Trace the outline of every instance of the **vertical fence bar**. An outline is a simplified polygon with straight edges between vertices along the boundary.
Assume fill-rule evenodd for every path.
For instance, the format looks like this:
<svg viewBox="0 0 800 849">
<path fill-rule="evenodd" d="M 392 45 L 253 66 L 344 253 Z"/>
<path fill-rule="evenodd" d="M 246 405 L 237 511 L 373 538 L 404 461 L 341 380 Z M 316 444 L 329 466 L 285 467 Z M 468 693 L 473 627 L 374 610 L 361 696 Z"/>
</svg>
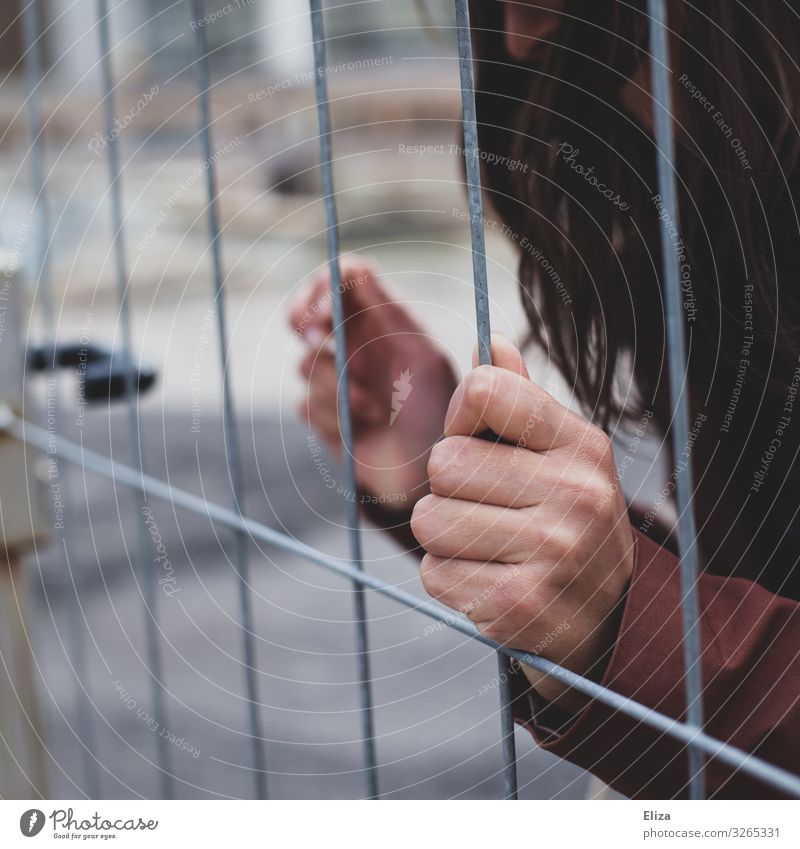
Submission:
<svg viewBox="0 0 800 849">
<path fill-rule="evenodd" d="M 22 0 L 22 29 L 25 54 L 25 71 L 28 94 L 27 107 L 32 180 L 34 196 L 37 264 L 36 273 L 36 292 L 41 295 L 46 336 L 44 349 L 50 351 L 51 378 L 55 383 L 57 334 L 57 326 L 50 269 L 50 250 L 51 226 L 47 198 L 44 129 L 40 87 L 44 78 L 39 0 Z M 70 662 L 75 672 L 79 684 L 77 726 L 81 747 L 81 756 L 86 782 L 86 793 L 91 798 L 97 798 L 100 786 L 94 729 L 89 708 L 91 698 L 88 692 L 88 663 L 81 624 L 82 611 L 76 594 L 76 605 L 70 605 L 67 616 L 70 632 L 71 655 Z M 71 523 L 66 520 L 58 536 L 64 555 L 64 565 L 69 571 L 71 562 L 69 554 L 73 549 Z M 55 432 L 59 432 L 60 410 L 61 405 L 57 386 L 54 386 L 52 406 Z M 70 472 L 60 470 L 65 492 L 69 491 Z"/>
<path fill-rule="evenodd" d="M 230 364 L 226 317 L 226 304 L 217 198 L 216 169 L 212 146 L 209 89 L 208 51 L 205 27 L 197 25 L 194 29 L 195 59 L 201 120 L 200 135 L 205 162 L 209 235 L 212 263 L 213 287 L 221 361 L 223 404 L 223 435 L 234 511 L 243 516 L 244 506 L 241 455 L 234 402 L 229 374 Z M 239 591 L 239 599 L 250 729 L 253 745 L 253 765 L 257 799 L 266 799 L 268 795 L 266 762 L 256 675 L 256 656 L 247 546 L 249 537 L 239 530 L 235 535 L 236 557 Z M 195 22 L 203 19 L 203 0 L 191 0 L 191 10 Z"/>
<path fill-rule="evenodd" d="M 344 311 L 341 288 L 339 227 L 332 172 L 332 130 L 326 78 L 326 42 L 322 4 L 322 0 L 310 0 L 315 66 L 315 85 L 319 131 L 321 168 L 332 301 L 333 322 L 335 338 L 339 417 L 344 452 L 344 468 L 351 560 L 359 570 L 363 570 L 363 565 L 353 445 Z M 363 742 L 365 755 L 367 798 L 377 798 L 378 790 L 373 709 L 367 627 L 365 589 L 360 583 L 353 583 L 355 609 Z"/>
<path fill-rule="evenodd" d="M 468 0 L 455 0 L 463 117 L 464 153 L 466 160 L 468 203 L 470 218 L 479 361 L 481 365 L 492 365 L 491 334 L 483 210 L 473 61 Z M 498 652 L 498 662 L 502 745 L 504 766 L 504 799 L 517 799 L 517 779 L 511 680 L 513 672 L 511 660 Z"/>
<path fill-rule="evenodd" d="M 682 599 L 683 647 L 686 678 L 687 712 L 688 724 L 699 732 L 703 726 L 701 651 L 699 628 L 700 613 L 697 586 L 698 573 L 696 539 L 696 526 L 692 503 L 693 483 L 691 459 L 686 468 L 677 470 L 676 494 Z M 665 211 L 675 228 L 679 227 L 675 152 L 672 122 L 673 115 L 667 31 L 667 16 L 664 0 L 648 0 L 652 85 L 653 92 L 659 192 Z M 688 366 L 678 257 L 670 238 L 668 222 L 664 222 L 661 232 L 661 241 L 667 323 L 667 336 L 670 392 L 673 412 L 672 443 L 675 462 L 689 443 Z M 688 748 L 689 787 L 691 798 L 702 799 L 705 793 L 704 754 L 690 744 Z"/>
<path fill-rule="evenodd" d="M 137 380 L 133 356 L 131 312 L 129 302 L 129 280 L 124 238 L 124 219 L 121 189 L 121 177 L 117 133 L 114 128 L 115 112 L 115 86 L 111 63 L 111 34 L 107 0 L 97 0 L 97 11 L 106 138 L 108 142 L 109 189 L 111 197 L 113 244 L 115 257 L 118 298 L 123 334 L 121 358 L 126 371 L 125 389 L 128 411 L 129 440 L 133 466 L 143 475 L 143 453 L 138 425 Z M 146 650 L 148 669 L 152 684 L 153 717 L 161 730 L 167 727 L 165 720 L 166 712 L 163 682 L 163 668 L 157 618 L 156 577 L 151 567 L 147 534 L 142 518 L 142 510 L 146 504 L 146 495 L 144 490 L 137 500 L 137 549 L 135 563 L 141 585 L 145 608 Z M 170 800 L 174 795 L 174 781 L 171 769 L 171 755 L 168 739 L 157 734 L 157 759 L 162 797 Z"/>
</svg>

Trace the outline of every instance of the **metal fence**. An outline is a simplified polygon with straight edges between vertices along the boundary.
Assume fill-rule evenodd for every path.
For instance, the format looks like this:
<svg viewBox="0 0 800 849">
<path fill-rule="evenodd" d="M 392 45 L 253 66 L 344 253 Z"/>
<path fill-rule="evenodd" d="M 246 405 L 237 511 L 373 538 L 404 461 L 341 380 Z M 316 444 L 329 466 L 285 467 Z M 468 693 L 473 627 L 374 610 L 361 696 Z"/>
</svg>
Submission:
<svg viewBox="0 0 800 849">
<path fill-rule="evenodd" d="M 225 451 L 230 475 L 230 506 L 218 505 L 144 473 L 142 466 L 142 436 L 137 423 L 137 373 L 133 363 L 128 272 L 123 235 L 122 172 L 114 133 L 115 93 L 107 0 L 96 0 L 101 63 L 118 296 L 124 342 L 119 358 L 125 370 L 131 462 L 128 466 L 76 444 L 16 415 L 8 416 L 3 429 L 30 447 L 55 453 L 65 462 L 99 474 L 138 493 L 139 508 L 156 499 L 168 503 L 175 509 L 193 512 L 235 532 L 242 644 L 256 797 L 267 798 L 269 768 L 264 752 L 256 672 L 247 542 L 253 540 L 299 556 L 352 582 L 361 706 L 360 710 L 366 798 L 378 798 L 380 790 L 373 718 L 366 590 L 377 592 L 495 650 L 502 674 L 513 660 L 525 664 L 685 744 L 688 751 L 688 781 L 691 798 L 704 798 L 704 763 L 709 757 L 764 781 L 784 793 L 800 797 L 798 777 L 708 735 L 703 729 L 696 552 L 691 467 L 681 472 L 676 485 L 682 589 L 687 720 L 680 722 L 537 656 L 491 642 L 468 621 L 455 618 L 444 607 L 388 584 L 364 570 L 357 503 L 347 498 L 350 559 L 339 560 L 247 517 L 242 498 L 242 471 L 231 385 L 215 167 L 211 134 L 208 52 L 204 27 L 194 27 L 195 64 L 198 88 L 199 134 L 205 155 L 208 226 L 214 299 L 221 355 Z M 332 168 L 332 131 L 326 79 L 326 44 L 322 0 L 310 0 L 322 175 L 335 336 L 346 489 L 356 492 L 339 253 L 339 231 Z M 455 0 L 480 363 L 491 362 L 489 305 L 468 0 Z M 38 0 L 22 1 L 32 174 L 38 214 L 36 285 L 54 346 L 56 326 L 49 272 L 50 227 L 46 194 L 44 128 L 40 94 L 43 71 Z M 666 10 L 664 0 L 648 0 L 659 189 L 669 222 L 678 220 Z M 665 224 L 662 234 L 673 418 L 672 439 L 677 454 L 688 440 L 689 416 L 686 386 L 686 358 L 678 262 Z M 155 578 L 148 564 L 148 541 L 145 527 L 140 523 L 136 563 L 143 594 L 153 718 L 163 726 L 164 696 Z M 511 800 L 518 796 L 509 675 L 499 675 L 504 797 Z M 158 754 L 161 797 L 174 796 L 168 743 L 162 742 Z M 77 638 L 72 661 L 79 679 L 85 681 L 86 659 Z M 203 0 L 185 0 L 186 11 L 196 21 L 203 17 Z M 97 764 L 87 757 L 90 796 L 98 791 Z M 90 722 L 80 729 L 85 742 L 92 738 Z M 69 553 L 71 532 L 65 528 L 62 546 Z M 54 347 L 49 366 L 56 367 Z"/>
</svg>

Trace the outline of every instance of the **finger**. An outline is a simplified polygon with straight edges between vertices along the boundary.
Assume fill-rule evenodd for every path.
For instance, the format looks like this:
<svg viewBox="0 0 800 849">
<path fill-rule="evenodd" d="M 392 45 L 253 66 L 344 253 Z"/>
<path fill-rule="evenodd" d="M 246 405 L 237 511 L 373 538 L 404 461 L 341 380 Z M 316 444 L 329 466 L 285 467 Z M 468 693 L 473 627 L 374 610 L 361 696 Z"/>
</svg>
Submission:
<svg viewBox="0 0 800 849">
<path fill-rule="evenodd" d="M 555 618 L 552 594 L 548 589 L 546 572 L 511 564 L 478 562 L 459 559 L 448 559 L 426 554 L 421 561 L 421 579 L 428 594 L 447 606 L 465 615 L 489 638 L 506 645 L 515 645 L 524 632 L 530 651 L 535 654 L 558 638 L 569 626 L 564 620 Z"/>
<path fill-rule="evenodd" d="M 339 275 L 338 284 L 333 288 L 330 266 L 325 266 L 314 279 L 312 287 L 312 297 L 320 304 L 316 312 L 329 319 L 332 313 L 334 294 L 341 297 L 346 317 L 388 302 L 389 298 L 386 290 L 379 280 L 379 276 L 375 265 L 364 258 L 354 255 L 347 255 L 340 258 L 338 267 Z"/>
<path fill-rule="evenodd" d="M 326 352 L 307 355 L 301 363 L 300 371 L 309 384 L 309 396 L 316 404 L 330 406 L 335 412 L 338 402 L 338 393 L 339 381 L 334 357 Z M 356 381 L 351 379 L 349 385 L 351 416 L 354 426 L 358 423 L 374 426 L 388 420 L 389 411 L 382 399 Z"/>
<path fill-rule="evenodd" d="M 508 563 L 519 562 L 535 553 L 535 543 L 528 532 L 528 523 L 519 521 L 520 512 L 506 509 L 492 505 L 481 504 L 433 495 L 427 495 L 416 504 L 411 521 L 412 532 L 419 543 L 427 552 L 440 557 L 451 557 L 488 562 L 493 561 Z"/>
<path fill-rule="evenodd" d="M 491 343 L 492 365 L 512 372 L 530 380 L 530 376 L 526 365 L 517 347 L 502 335 L 495 332 L 491 334 Z M 472 359 L 472 367 L 476 369 L 479 365 L 479 346 L 476 344 L 473 350 Z"/>
<path fill-rule="evenodd" d="M 331 332 L 331 299 L 329 287 L 329 277 L 327 272 L 321 272 L 314 277 L 310 284 L 308 284 L 289 310 L 289 323 L 293 331 L 303 338 L 307 338 L 310 332 L 326 335 Z"/>
<path fill-rule="evenodd" d="M 445 436 L 468 436 L 481 434 L 488 430 L 507 442 L 532 451 L 545 451 L 564 446 L 588 428 L 588 423 L 561 405 L 547 393 L 528 379 L 505 369 L 488 366 L 480 366 L 468 374 L 453 394 L 445 421 Z"/>
<path fill-rule="evenodd" d="M 340 457 L 343 443 L 343 438 L 341 428 L 341 421 L 337 413 L 337 407 L 335 402 L 327 402 L 314 397 L 308 397 L 298 406 L 298 413 L 301 420 L 306 421 L 320 436 L 330 450 Z M 365 419 L 363 416 L 354 416 L 352 423 L 353 440 L 357 440 L 375 428 L 375 421 Z"/>
<path fill-rule="evenodd" d="M 545 454 L 538 454 L 518 447 L 471 437 L 457 436 L 443 439 L 433 446 L 428 465 L 428 472 L 431 490 L 435 495 L 509 508 L 523 508 L 541 504 L 559 484 L 561 468 L 559 464 Z"/>
<path fill-rule="evenodd" d="M 298 410 L 299 417 L 310 425 L 318 434 L 327 448 L 337 456 L 341 456 L 341 438 L 338 419 L 335 414 L 335 409 L 328 406 L 321 406 L 308 399 L 300 403 Z"/>
<path fill-rule="evenodd" d="M 520 567 L 513 564 L 475 561 L 457 558 L 443 558 L 427 553 L 420 563 L 420 575 L 424 586 L 429 595 L 477 622 L 487 617 L 490 611 L 489 600 L 496 602 L 491 607 L 503 606 L 507 600 L 512 607 L 514 601 L 498 591 L 520 577 Z"/>
<path fill-rule="evenodd" d="M 394 300 L 388 291 L 388 287 L 379 280 L 380 276 L 376 265 L 363 257 L 356 255 L 344 255 L 340 261 L 340 288 L 346 317 L 389 303 Z"/>
<path fill-rule="evenodd" d="M 334 392 L 338 382 L 338 374 L 336 368 L 335 355 L 327 350 L 310 351 L 302 358 L 299 368 L 301 375 L 309 382 L 313 380 L 319 383 L 328 382 L 334 386 Z"/>
<path fill-rule="evenodd" d="M 535 610 L 538 606 L 530 602 L 545 595 L 544 588 L 545 575 L 526 568 L 524 574 L 521 566 L 505 563 L 484 563 L 463 559 L 438 557 L 427 553 L 420 564 L 420 577 L 427 593 L 438 601 L 463 614 L 476 623 L 503 623 L 509 628 L 520 629 L 520 610 Z M 525 629 L 534 624 L 539 617 L 535 612 L 532 617 L 527 617 L 523 620 Z M 542 604 L 541 619 L 547 618 L 547 612 Z"/>
<path fill-rule="evenodd" d="M 379 282 L 377 270 L 373 263 L 357 255 L 342 256 L 338 264 L 339 279 L 338 284 L 332 284 L 331 270 L 329 265 L 324 266 L 289 310 L 289 323 L 293 330 L 316 349 L 325 344 L 333 345 L 333 341 L 327 337 L 333 334 L 334 291 L 341 300 L 344 319 L 358 315 L 362 312 L 393 301 L 386 287 Z"/>
</svg>

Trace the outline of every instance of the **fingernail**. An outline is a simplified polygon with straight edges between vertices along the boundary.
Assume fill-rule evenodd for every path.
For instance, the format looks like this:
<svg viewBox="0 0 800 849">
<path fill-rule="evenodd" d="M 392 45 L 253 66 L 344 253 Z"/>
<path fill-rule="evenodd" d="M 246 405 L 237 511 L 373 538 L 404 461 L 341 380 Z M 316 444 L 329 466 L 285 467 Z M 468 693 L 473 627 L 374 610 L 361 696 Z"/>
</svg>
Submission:
<svg viewBox="0 0 800 849">
<path fill-rule="evenodd" d="M 318 348 L 322 346 L 325 340 L 325 335 L 319 328 L 311 326 L 305 331 L 304 336 L 305 341 L 313 348 Z"/>
</svg>

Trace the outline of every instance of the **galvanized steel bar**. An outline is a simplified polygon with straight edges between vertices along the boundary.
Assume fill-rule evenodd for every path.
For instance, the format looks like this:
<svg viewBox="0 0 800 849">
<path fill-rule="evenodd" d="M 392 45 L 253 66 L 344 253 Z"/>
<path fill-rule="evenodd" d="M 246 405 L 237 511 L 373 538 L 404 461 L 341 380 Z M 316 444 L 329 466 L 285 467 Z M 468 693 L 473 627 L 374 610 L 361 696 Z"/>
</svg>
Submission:
<svg viewBox="0 0 800 849">
<path fill-rule="evenodd" d="M 455 0 L 459 58 L 460 82 L 462 99 L 464 150 L 466 166 L 468 202 L 471 236 L 479 360 L 480 364 L 491 364 L 491 335 L 483 208 L 478 137 L 478 128 L 475 98 L 474 75 L 468 0 Z"/>
<path fill-rule="evenodd" d="M 682 600 L 683 648 L 685 667 L 688 723 L 698 729 L 703 727 L 701 650 L 699 622 L 700 613 L 697 584 L 698 572 L 695 517 L 693 510 L 693 477 L 691 459 L 685 468 L 677 466 L 676 495 Z M 659 190 L 665 213 L 674 228 L 679 230 L 679 218 L 671 84 L 667 31 L 667 14 L 664 0 L 648 0 L 652 81 Z M 679 261 L 670 233 L 669 225 L 665 220 L 661 233 L 661 241 L 667 323 L 667 337 L 670 393 L 673 412 L 672 443 L 675 464 L 689 445 L 689 385 Z M 704 755 L 695 747 L 689 746 L 688 755 L 690 796 L 696 800 L 705 796 Z"/>
<path fill-rule="evenodd" d="M 44 346 L 45 350 L 51 348 L 50 365 L 54 382 L 56 369 L 55 354 L 58 331 L 50 268 L 50 241 L 52 236 L 47 194 L 44 126 L 40 91 L 44 78 L 39 0 L 22 0 L 22 32 L 25 51 L 24 64 L 28 92 L 27 107 L 29 138 L 29 151 L 34 197 L 36 251 L 37 255 L 36 291 L 41 295 L 45 332 L 49 337 Z M 90 710 L 92 702 L 88 687 L 88 662 L 81 623 L 82 617 L 79 600 L 76 595 L 75 604 L 69 604 L 67 619 L 70 632 L 71 656 L 69 660 L 76 675 L 79 691 L 77 701 L 78 709 L 76 722 L 86 783 L 86 793 L 91 798 L 97 798 L 100 786 L 94 727 Z M 59 533 L 65 566 L 69 569 L 70 563 L 69 553 L 73 548 L 72 524 L 68 519 Z M 54 428 L 58 433 L 61 405 L 58 390 L 55 386 L 53 401 Z M 66 471 L 59 470 L 63 478 L 64 491 L 70 490 L 70 476 Z"/>
<path fill-rule="evenodd" d="M 236 415 L 230 379 L 230 363 L 226 316 L 226 302 L 221 251 L 221 238 L 217 199 L 216 164 L 212 146 L 209 95 L 208 47 L 205 27 L 196 25 L 194 29 L 195 60 L 201 120 L 200 135 L 205 162 L 209 239 L 212 263 L 214 300 L 216 312 L 222 376 L 223 435 L 234 511 L 242 515 L 244 507 L 244 492 L 241 457 Z M 257 664 L 248 554 L 248 538 L 242 531 L 236 531 L 235 539 L 243 654 L 248 702 L 249 722 L 253 745 L 253 767 L 257 799 L 268 798 L 266 759 L 256 672 Z M 203 20 L 204 10 L 202 0 L 191 0 L 192 15 L 195 22 Z"/>
<path fill-rule="evenodd" d="M 500 705 L 501 739 L 503 762 L 504 800 L 516 800 L 518 796 L 515 737 L 514 732 L 515 728 L 512 709 L 513 695 L 511 681 L 514 674 L 513 659 L 502 653 L 498 653 L 497 658 Z"/>
<path fill-rule="evenodd" d="M 491 332 L 481 179 L 474 75 L 468 0 L 455 0 L 463 117 L 464 153 L 466 163 L 468 202 L 471 236 L 479 361 L 480 365 L 492 365 Z M 498 656 L 502 747 L 504 767 L 504 799 L 517 799 L 517 780 L 513 714 L 512 709 L 512 672 L 510 659 L 502 654 Z"/>
<path fill-rule="evenodd" d="M 330 275 L 336 366 L 338 381 L 338 407 L 343 449 L 347 520 L 349 529 L 351 560 L 358 571 L 363 571 L 363 562 L 357 498 L 358 489 L 355 470 L 349 388 L 345 322 L 341 283 L 339 226 L 332 172 L 332 131 L 326 77 L 326 41 L 323 15 L 322 0 L 310 0 L 315 69 L 315 85 L 319 131 L 321 169 L 326 225 L 326 235 Z M 363 587 L 360 582 L 354 582 L 354 596 L 363 742 L 365 755 L 367 798 L 378 798 L 378 780 L 367 624 L 366 600 Z"/>
<path fill-rule="evenodd" d="M 123 335 L 121 358 L 126 368 L 125 393 L 127 400 L 130 449 L 134 468 L 143 474 L 142 444 L 138 426 L 137 380 L 133 357 L 131 314 L 129 302 L 129 280 L 124 237 L 124 218 L 121 188 L 121 177 L 118 144 L 119 135 L 115 130 L 115 87 L 111 62 L 111 43 L 109 14 L 107 0 L 97 0 L 97 8 L 101 74 L 104 93 L 104 113 L 108 155 L 109 187 L 118 297 Z M 160 728 L 167 728 L 162 662 L 156 610 L 157 584 L 151 561 L 148 536 L 140 514 L 146 503 L 146 492 L 142 489 L 135 523 L 137 527 L 137 545 L 136 564 L 145 607 L 146 655 L 151 684 L 154 719 Z M 174 782 L 171 770 L 170 742 L 160 735 L 156 744 L 162 797 L 168 800 L 174 796 Z"/>
<path fill-rule="evenodd" d="M 180 489 L 131 467 L 114 462 L 107 457 L 61 437 L 52 440 L 47 430 L 14 416 L 11 411 L 3 410 L 0 414 L 0 421 L 11 421 L 6 431 L 29 444 L 44 450 L 50 445 L 62 459 L 134 489 L 143 489 L 151 497 L 229 528 L 241 530 L 254 539 L 317 564 L 361 586 L 366 587 L 453 629 L 519 662 L 529 666 L 602 703 L 679 741 L 695 748 L 733 768 L 761 780 L 791 796 L 800 798 L 800 777 L 707 734 L 703 730 L 667 716 L 540 657 L 499 645 L 483 636 L 469 620 L 432 601 L 419 598 L 378 578 L 350 563 L 327 555 L 289 536 L 198 496 Z"/>
</svg>

